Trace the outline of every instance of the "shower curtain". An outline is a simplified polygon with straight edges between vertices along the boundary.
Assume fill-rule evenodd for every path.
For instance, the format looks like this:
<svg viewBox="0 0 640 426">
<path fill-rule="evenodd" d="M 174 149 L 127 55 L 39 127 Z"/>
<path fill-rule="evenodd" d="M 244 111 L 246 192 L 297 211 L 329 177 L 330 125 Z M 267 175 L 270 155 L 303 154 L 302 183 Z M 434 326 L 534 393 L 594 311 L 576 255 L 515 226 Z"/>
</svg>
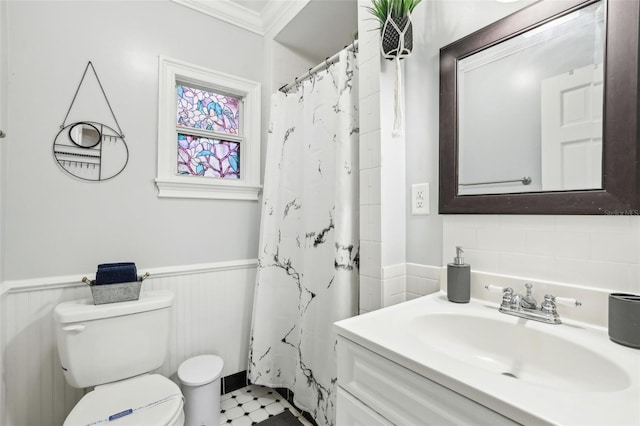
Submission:
<svg viewBox="0 0 640 426">
<path fill-rule="evenodd" d="M 279 92 L 272 95 L 270 125 L 264 185 L 259 255 L 251 334 L 248 375 L 253 383 L 276 387 L 286 387 L 294 392 L 294 403 L 300 408 L 311 413 L 320 426 L 335 425 L 336 376 L 336 338 L 333 328 L 333 322 L 356 315 L 358 302 L 359 224 L 359 175 L 357 67 L 355 53 L 344 50 L 339 55 L 339 62 L 301 84 L 297 92 L 286 95 Z"/>
</svg>

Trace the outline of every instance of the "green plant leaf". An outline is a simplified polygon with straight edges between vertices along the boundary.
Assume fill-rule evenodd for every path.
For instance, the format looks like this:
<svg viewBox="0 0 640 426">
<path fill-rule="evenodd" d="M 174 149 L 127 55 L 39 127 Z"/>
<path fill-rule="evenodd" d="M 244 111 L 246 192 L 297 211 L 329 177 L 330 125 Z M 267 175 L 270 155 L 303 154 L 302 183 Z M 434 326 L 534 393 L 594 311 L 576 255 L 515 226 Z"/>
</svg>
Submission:
<svg viewBox="0 0 640 426">
<path fill-rule="evenodd" d="M 392 18 L 399 18 L 408 16 L 422 0 L 371 0 L 371 6 L 365 6 L 363 7 L 380 22 L 381 28 L 390 14 Z"/>
</svg>

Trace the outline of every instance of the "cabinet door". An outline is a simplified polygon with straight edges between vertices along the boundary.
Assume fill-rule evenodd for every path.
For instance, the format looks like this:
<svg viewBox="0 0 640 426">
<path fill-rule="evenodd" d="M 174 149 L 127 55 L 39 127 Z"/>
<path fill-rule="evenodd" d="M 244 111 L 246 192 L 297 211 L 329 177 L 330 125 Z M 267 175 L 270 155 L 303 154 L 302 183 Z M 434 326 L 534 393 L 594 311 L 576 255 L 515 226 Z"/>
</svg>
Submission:
<svg viewBox="0 0 640 426">
<path fill-rule="evenodd" d="M 341 426 L 394 426 L 381 416 L 355 398 L 342 388 L 338 386 L 337 401 L 337 418 L 336 425 Z"/>
<path fill-rule="evenodd" d="M 489 425 L 493 426 L 516 425 L 513 421 L 486 407 L 377 354 L 344 338 L 338 337 L 338 385 L 365 405 L 393 424 L 398 426 Z M 338 416 L 341 409 L 338 404 Z"/>
</svg>

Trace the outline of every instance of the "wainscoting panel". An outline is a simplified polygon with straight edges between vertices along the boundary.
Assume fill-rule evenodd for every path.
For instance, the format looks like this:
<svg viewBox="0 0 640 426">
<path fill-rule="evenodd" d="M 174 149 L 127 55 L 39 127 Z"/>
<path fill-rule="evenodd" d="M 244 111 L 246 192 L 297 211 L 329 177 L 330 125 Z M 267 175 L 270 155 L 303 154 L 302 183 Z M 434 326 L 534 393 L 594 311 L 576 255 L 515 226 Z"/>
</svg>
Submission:
<svg viewBox="0 0 640 426">
<path fill-rule="evenodd" d="M 5 305 L 3 312 L 5 316 L 2 320 L 5 330 L 4 341 L 6 369 L 6 419 L 4 424 L 10 426 L 60 424 L 76 402 L 83 396 L 84 392 L 67 385 L 60 369 L 55 342 L 55 331 L 52 314 L 55 305 L 65 301 L 90 297 L 90 293 L 86 286 L 12 293 L 4 296 Z"/>
<path fill-rule="evenodd" d="M 59 425 L 84 393 L 83 389 L 75 389 L 67 385 L 61 370 L 55 342 L 55 329 L 53 321 L 53 309 L 60 302 L 91 297 L 87 286 L 56 277 L 34 281 L 3 283 L 5 290 L 1 300 L 3 317 L 1 321 L 4 332 L 2 346 L 5 351 L 6 395 L 6 409 L 1 413 L 0 424 L 10 426 Z M 166 362 L 157 372 L 177 381 L 176 372 L 179 364 L 193 355 L 214 354 L 221 356 L 225 363 L 223 377 L 246 369 L 256 266 L 256 260 L 241 261 L 148 270 L 152 276 L 143 282 L 142 291 L 165 289 L 173 292 L 176 297 L 173 310 L 173 326 Z"/>
</svg>

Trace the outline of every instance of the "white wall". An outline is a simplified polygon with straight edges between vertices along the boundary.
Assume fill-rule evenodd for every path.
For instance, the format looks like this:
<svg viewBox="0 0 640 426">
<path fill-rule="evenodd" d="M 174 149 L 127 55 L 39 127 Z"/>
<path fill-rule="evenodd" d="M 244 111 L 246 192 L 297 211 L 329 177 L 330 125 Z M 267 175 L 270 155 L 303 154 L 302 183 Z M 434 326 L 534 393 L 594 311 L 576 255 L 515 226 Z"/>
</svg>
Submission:
<svg viewBox="0 0 640 426">
<path fill-rule="evenodd" d="M 444 46 L 524 6 L 522 2 L 508 4 L 485 0 L 477 1 L 461 1 L 425 0 L 417 7 L 413 17 L 416 49 L 413 56 L 406 60 L 407 109 L 407 183 L 431 182 L 431 216 L 407 216 L 407 262 L 423 265 L 441 266 L 453 260 L 455 244 L 467 248 L 465 258 L 474 270 L 519 276 L 527 278 L 578 284 L 607 289 L 640 292 L 640 216 L 562 216 L 438 215 L 437 185 L 438 151 L 439 49 Z"/>
<path fill-rule="evenodd" d="M 272 83 L 273 92 L 283 86 L 292 83 L 296 77 L 300 76 L 307 72 L 310 68 L 314 67 L 319 63 L 274 40 L 272 40 Z"/>
<path fill-rule="evenodd" d="M 158 199 L 156 186 L 158 55 L 164 55 L 261 82 L 263 73 L 262 37 L 165 0 L 148 2 L 72 1 L 8 2 L 9 92 L 9 125 L 16 135 L 8 146 L 5 231 L 2 236 L 6 252 L 5 280 L 90 273 L 99 262 L 131 260 L 143 268 L 249 258 L 256 258 L 260 207 L 258 202 Z M 79 181 L 60 169 L 52 156 L 52 144 L 66 113 L 85 66 L 90 59 L 93 63 L 126 138 L 130 153 L 129 162 L 122 174 L 109 181 L 97 183 Z"/>
</svg>

